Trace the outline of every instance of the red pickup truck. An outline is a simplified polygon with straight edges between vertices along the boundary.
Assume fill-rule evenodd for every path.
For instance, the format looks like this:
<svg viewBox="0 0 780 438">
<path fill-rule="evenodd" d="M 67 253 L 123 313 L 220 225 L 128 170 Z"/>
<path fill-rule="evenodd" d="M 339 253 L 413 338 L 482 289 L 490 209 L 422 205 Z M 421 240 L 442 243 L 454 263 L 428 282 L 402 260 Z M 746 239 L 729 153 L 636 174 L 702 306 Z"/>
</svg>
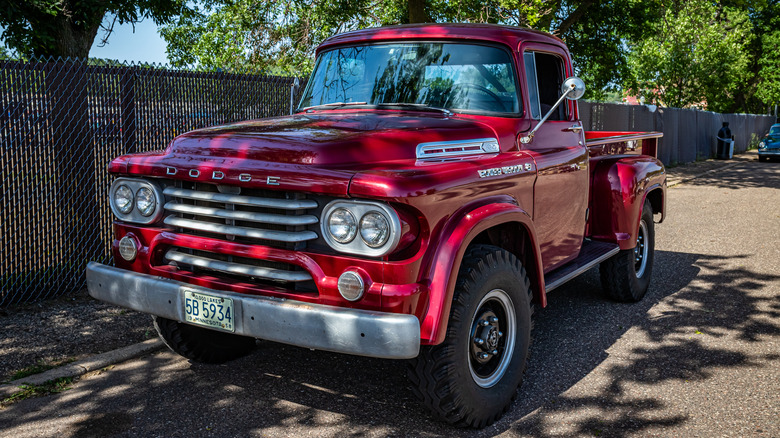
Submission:
<svg viewBox="0 0 780 438">
<path fill-rule="evenodd" d="M 544 308 L 548 292 L 598 264 L 605 293 L 617 301 L 638 301 L 647 292 L 653 264 L 654 214 L 664 219 L 666 174 L 655 154 L 660 133 L 586 132 L 579 119 L 576 99 L 585 91 L 582 81 L 573 76 L 569 51 L 559 38 L 529 29 L 490 25 L 435 24 L 366 29 L 334 36 L 318 47 L 316 64 L 295 115 L 214 126 L 180 135 L 162 152 L 118 156 L 109 168 L 116 177 L 109 195 L 113 215 L 115 267 L 92 263 L 87 268 L 88 291 L 94 298 L 152 314 L 161 338 L 174 351 L 192 360 L 215 363 L 245 355 L 254 347 L 256 338 L 342 353 L 409 360 L 408 375 L 419 398 L 438 417 L 458 426 L 482 427 L 496 420 L 509 407 L 521 382 L 529 349 L 532 307 Z"/>
</svg>

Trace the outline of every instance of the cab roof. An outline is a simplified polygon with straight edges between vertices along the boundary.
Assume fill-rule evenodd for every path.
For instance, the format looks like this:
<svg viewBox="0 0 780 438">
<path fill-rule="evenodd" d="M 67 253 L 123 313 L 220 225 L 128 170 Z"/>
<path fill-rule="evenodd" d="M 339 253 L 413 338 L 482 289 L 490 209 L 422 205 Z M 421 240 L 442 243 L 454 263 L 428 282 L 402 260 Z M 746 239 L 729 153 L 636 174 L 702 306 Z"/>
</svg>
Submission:
<svg viewBox="0 0 780 438">
<path fill-rule="evenodd" d="M 404 40 L 467 40 L 507 44 L 512 50 L 517 50 L 520 43 L 524 41 L 534 41 L 565 47 L 564 43 L 558 38 L 548 33 L 526 28 L 491 24 L 451 23 L 435 23 L 431 24 L 412 24 L 370 28 L 348 32 L 336 35 L 325 40 L 317 49 L 318 54 L 323 50 L 337 45 Z"/>
</svg>

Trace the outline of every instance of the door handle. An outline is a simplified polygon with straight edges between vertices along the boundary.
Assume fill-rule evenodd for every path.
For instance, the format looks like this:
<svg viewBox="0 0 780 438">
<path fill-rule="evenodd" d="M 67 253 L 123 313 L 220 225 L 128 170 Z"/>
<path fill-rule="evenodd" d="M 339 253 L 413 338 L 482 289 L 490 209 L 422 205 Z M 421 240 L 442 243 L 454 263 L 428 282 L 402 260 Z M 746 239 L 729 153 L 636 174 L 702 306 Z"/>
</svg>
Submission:
<svg viewBox="0 0 780 438">
<path fill-rule="evenodd" d="M 583 130 L 582 126 L 574 125 L 564 129 L 564 131 L 568 131 L 576 133 L 578 133 Z"/>
</svg>

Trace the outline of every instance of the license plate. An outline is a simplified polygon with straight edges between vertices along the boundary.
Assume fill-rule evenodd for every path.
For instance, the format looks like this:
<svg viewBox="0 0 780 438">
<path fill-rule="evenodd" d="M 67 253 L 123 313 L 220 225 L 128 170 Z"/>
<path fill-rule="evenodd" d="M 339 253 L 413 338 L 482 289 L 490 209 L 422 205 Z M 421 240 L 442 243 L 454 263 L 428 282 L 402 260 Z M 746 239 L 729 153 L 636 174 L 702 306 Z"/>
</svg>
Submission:
<svg viewBox="0 0 780 438">
<path fill-rule="evenodd" d="M 234 322 L 235 313 L 232 299 L 208 295 L 203 293 L 186 290 L 184 292 L 184 306 L 185 320 L 191 323 L 211 328 L 233 332 L 235 331 Z"/>
</svg>

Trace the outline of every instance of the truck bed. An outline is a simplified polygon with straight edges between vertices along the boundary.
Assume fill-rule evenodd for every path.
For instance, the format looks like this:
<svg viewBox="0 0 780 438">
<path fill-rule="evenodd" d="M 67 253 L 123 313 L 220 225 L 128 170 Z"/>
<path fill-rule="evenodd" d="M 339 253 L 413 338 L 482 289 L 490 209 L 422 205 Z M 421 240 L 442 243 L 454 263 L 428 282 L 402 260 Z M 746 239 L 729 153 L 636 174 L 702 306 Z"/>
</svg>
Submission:
<svg viewBox="0 0 780 438">
<path fill-rule="evenodd" d="M 589 149 L 591 158 L 607 155 L 644 155 L 657 157 L 658 143 L 659 139 L 664 136 L 662 132 L 638 132 L 616 131 L 585 131 L 586 144 Z"/>
</svg>

